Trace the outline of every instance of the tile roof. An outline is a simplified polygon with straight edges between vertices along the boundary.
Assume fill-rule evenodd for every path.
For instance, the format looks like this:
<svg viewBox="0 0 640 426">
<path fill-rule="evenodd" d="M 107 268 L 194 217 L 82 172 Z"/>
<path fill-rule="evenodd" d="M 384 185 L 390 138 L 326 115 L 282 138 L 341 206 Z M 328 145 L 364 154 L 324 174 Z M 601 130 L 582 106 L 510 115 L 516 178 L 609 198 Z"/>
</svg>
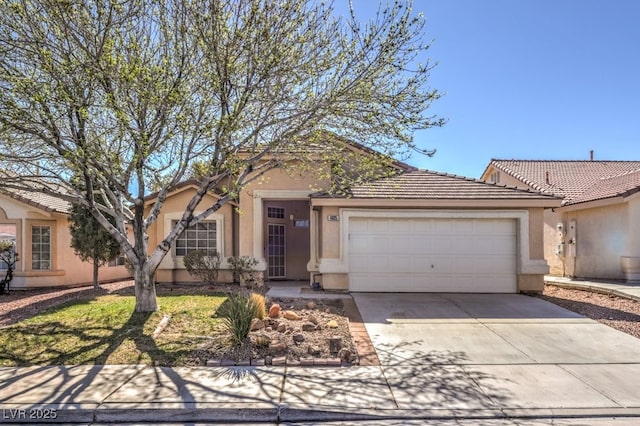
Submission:
<svg viewBox="0 0 640 426">
<path fill-rule="evenodd" d="M 70 212 L 71 204 L 68 202 L 47 194 L 43 193 L 7 188 L 2 188 L 1 192 L 14 199 L 33 206 L 42 210 L 49 212 L 63 213 L 66 214 Z"/>
<path fill-rule="evenodd" d="M 555 197 L 534 191 L 513 188 L 469 178 L 443 173 L 425 170 L 418 170 L 397 175 L 393 177 L 385 178 L 352 187 L 349 196 L 356 199 L 409 199 L 422 200 L 426 199 L 437 200 L 551 200 Z"/>
<path fill-rule="evenodd" d="M 640 171 L 640 161 L 570 161 L 548 160 L 503 160 L 493 159 L 487 169 L 491 166 L 521 181 L 536 190 L 564 198 L 563 205 L 567 205 L 614 197 L 626 192 L 638 190 L 639 185 L 636 172 Z"/>
<path fill-rule="evenodd" d="M 608 178 L 601 179 L 590 188 L 572 200 L 573 204 L 621 196 L 626 197 L 640 191 L 640 170 L 637 170 Z"/>
</svg>

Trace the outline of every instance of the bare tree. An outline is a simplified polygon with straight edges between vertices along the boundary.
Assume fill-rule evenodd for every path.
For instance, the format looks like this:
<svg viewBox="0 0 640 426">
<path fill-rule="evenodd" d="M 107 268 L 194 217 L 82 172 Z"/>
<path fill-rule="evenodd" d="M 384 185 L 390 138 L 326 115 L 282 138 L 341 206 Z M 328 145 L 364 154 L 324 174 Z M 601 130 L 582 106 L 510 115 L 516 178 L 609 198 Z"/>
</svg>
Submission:
<svg viewBox="0 0 640 426">
<path fill-rule="evenodd" d="M 188 227 L 201 221 L 234 197 L 245 184 L 271 167 L 287 167 L 286 156 L 327 142 L 319 136 L 329 132 L 355 141 L 391 157 L 415 148 L 411 138 L 415 130 L 443 124 L 441 120 L 424 113 L 439 94 L 428 86 L 429 68 L 423 18 L 412 14 L 409 3 L 398 1 L 387 7 L 381 5 L 375 18 L 361 25 L 354 15 L 336 18 L 330 6 L 312 0 L 81 0 L 10 0 L 0 2 L 0 177 L 8 187 L 46 193 L 86 206 L 99 223 L 117 240 L 133 267 L 138 311 L 157 310 L 153 274 L 177 237 Z M 191 172 L 193 163 L 199 163 L 199 188 L 169 234 L 155 247 L 148 247 L 147 231 L 156 220 L 168 193 Z M 214 188 L 225 188 L 219 200 L 196 216 L 194 212 L 206 193 Z M 157 202 L 145 213 L 144 197 L 157 190 Z M 82 176 L 83 192 L 70 184 L 72 176 Z M 133 231 L 133 241 L 127 240 L 127 226 Z M 336 155 L 332 162 L 339 162 L 343 156 Z M 335 151 L 321 147 L 324 154 Z"/>
</svg>

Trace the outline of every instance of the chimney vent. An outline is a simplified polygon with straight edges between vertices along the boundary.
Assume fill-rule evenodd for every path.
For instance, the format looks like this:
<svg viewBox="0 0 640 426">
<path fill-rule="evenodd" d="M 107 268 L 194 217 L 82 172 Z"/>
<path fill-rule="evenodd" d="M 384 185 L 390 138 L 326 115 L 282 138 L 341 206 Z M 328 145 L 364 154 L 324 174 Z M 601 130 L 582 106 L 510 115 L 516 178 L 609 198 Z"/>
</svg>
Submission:
<svg viewBox="0 0 640 426">
<path fill-rule="evenodd" d="M 590 161 L 594 161 L 594 150 L 590 150 Z"/>
</svg>

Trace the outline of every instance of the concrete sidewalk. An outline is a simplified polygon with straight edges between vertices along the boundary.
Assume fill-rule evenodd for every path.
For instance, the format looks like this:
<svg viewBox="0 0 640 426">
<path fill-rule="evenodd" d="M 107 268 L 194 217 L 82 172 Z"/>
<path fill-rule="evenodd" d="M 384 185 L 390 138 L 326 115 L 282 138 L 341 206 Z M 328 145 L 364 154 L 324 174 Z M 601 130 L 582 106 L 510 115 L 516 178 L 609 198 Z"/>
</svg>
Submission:
<svg viewBox="0 0 640 426">
<path fill-rule="evenodd" d="M 545 276 L 545 283 L 554 285 L 565 288 L 579 289 L 599 292 L 600 293 L 616 295 L 622 297 L 628 298 L 633 300 L 640 301 L 640 283 L 627 283 L 623 281 L 601 281 L 563 277 L 551 276 Z"/>
<path fill-rule="evenodd" d="M 463 375 L 449 366 L 432 365 L 425 369 L 415 365 L 406 365 L 394 373 L 395 378 L 405 376 L 405 383 L 389 383 L 381 367 L 321 368 L 234 367 L 230 368 L 172 368 L 141 366 L 92 366 L 0 368 L 0 423 L 147 423 L 216 423 L 243 422 L 282 423 L 339 421 L 352 423 L 358 421 L 377 421 L 380 425 L 392 420 L 405 422 L 416 420 L 439 422 L 465 420 L 485 424 L 535 424 L 560 424 L 592 424 L 591 420 L 608 421 L 600 424 L 637 424 L 640 419 L 640 407 L 629 408 L 624 406 L 624 401 L 603 403 L 604 398 L 592 389 L 589 398 L 576 405 L 577 396 L 565 395 L 555 389 L 548 390 L 557 400 L 542 408 L 526 408 L 529 403 L 526 392 L 517 392 L 504 404 L 494 395 L 488 395 L 472 383 L 465 383 Z M 553 371 L 541 370 L 534 373 L 544 382 Z M 584 396 L 584 385 L 573 395 Z M 637 377 L 637 365 L 627 372 Z M 446 403 L 428 404 L 436 399 Z"/>
</svg>

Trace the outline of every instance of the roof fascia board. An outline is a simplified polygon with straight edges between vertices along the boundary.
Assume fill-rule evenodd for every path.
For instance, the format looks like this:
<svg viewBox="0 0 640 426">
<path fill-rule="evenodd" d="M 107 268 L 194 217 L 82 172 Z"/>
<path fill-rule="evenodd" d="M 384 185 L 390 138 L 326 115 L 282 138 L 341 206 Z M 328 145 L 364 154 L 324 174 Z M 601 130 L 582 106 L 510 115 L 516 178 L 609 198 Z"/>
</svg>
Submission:
<svg viewBox="0 0 640 426">
<path fill-rule="evenodd" d="M 539 200 L 515 200 L 511 199 L 499 200 L 481 200 L 475 199 L 463 200 L 441 199 L 419 200 L 393 199 L 358 199 L 336 198 L 311 198 L 311 206 L 369 207 L 406 208 L 445 208 L 449 207 L 478 209 L 476 208 L 557 208 L 561 206 L 561 199 Z"/>
<path fill-rule="evenodd" d="M 62 212 L 57 212 L 53 209 L 49 207 L 43 205 L 16 194 L 0 193 L 0 195 L 20 205 L 23 205 L 26 211 L 29 211 L 31 207 L 31 209 L 37 209 L 38 213 L 46 217 L 52 217 L 55 212 L 63 216 L 68 216 L 68 213 Z"/>
<path fill-rule="evenodd" d="M 564 206 L 555 209 L 556 212 L 568 212 L 596 208 L 609 206 L 626 202 L 628 200 L 624 197 L 620 196 L 615 196 L 617 197 L 613 197 L 586 202 L 571 204 Z"/>
</svg>

